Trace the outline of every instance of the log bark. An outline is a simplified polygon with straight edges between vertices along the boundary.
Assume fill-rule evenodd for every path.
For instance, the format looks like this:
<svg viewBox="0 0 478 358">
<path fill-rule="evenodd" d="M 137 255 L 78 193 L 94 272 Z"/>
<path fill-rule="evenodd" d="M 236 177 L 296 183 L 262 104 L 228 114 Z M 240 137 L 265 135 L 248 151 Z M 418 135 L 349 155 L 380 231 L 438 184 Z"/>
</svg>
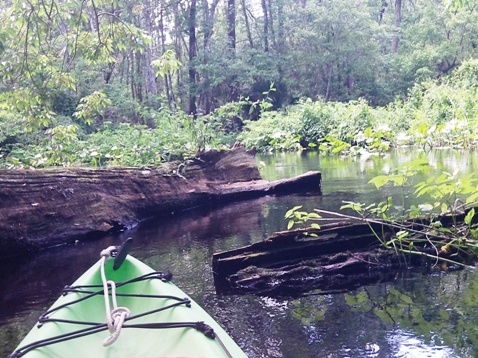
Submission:
<svg viewBox="0 0 478 358">
<path fill-rule="evenodd" d="M 253 156 L 240 149 L 228 152 L 207 152 L 186 163 L 170 163 L 157 168 L 110 168 L 102 169 L 80 168 L 63 168 L 43 170 L 0 170 L 0 258 L 85 239 L 94 238 L 109 232 L 130 228 L 147 218 L 166 215 L 191 208 L 259 197 L 266 195 L 313 191 L 320 192 L 320 172 L 310 172 L 298 177 L 270 182 L 261 179 Z"/>
<path fill-rule="evenodd" d="M 403 227 L 378 222 L 365 222 L 358 219 L 341 221 L 323 225 L 320 229 L 308 228 L 276 233 L 263 241 L 232 250 L 213 254 L 213 268 L 214 280 L 217 292 L 223 294 L 236 293 L 250 293 L 271 296 L 297 296 L 311 291 L 322 294 L 349 291 L 365 284 L 392 279 L 398 270 L 421 264 L 424 258 L 437 256 L 459 260 L 455 252 L 442 253 L 437 252 L 437 248 L 426 241 L 415 245 L 418 254 L 408 255 L 395 251 L 393 247 L 385 248 L 379 241 L 387 242 Z M 411 230 L 421 231 L 430 223 L 422 219 L 403 223 Z M 440 222 L 445 226 L 450 226 L 455 222 L 448 216 L 444 216 Z M 464 213 L 454 217 L 458 220 L 463 219 Z"/>
</svg>

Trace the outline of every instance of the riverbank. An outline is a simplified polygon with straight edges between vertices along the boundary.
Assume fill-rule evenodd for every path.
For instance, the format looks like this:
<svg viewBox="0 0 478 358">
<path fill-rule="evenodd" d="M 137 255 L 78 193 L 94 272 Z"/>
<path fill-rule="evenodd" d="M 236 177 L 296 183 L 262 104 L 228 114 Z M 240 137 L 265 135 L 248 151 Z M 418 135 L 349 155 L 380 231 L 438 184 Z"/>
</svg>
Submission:
<svg viewBox="0 0 478 358">
<path fill-rule="evenodd" d="M 168 215 L 191 208 L 269 195 L 306 191 L 320 191 L 320 172 L 310 172 L 291 179 L 271 181 L 262 180 L 253 156 L 242 148 L 227 152 L 212 151 L 204 153 L 186 163 L 168 163 L 158 168 L 70 168 L 39 170 L 0 170 L 0 257 L 14 256 L 43 249 L 48 247 L 96 238 L 108 233 L 125 230 L 148 218 Z"/>
</svg>

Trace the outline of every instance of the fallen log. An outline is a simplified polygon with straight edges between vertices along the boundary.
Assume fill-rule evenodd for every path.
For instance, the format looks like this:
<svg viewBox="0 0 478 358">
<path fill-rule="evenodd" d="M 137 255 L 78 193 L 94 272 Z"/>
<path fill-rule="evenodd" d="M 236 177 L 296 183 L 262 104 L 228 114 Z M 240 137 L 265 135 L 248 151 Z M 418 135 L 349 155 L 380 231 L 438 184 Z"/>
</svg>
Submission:
<svg viewBox="0 0 478 358">
<path fill-rule="evenodd" d="M 262 181 L 253 156 L 240 149 L 227 152 L 203 152 L 196 158 L 185 163 L 169 163 L 157 168 L 63 168 L 39 170 L 0 170 L 0 258 L 38 250 L 44 248 L 99 236 L 109 232 L 130 228 L 148 218 L 166 215 L 191 208 L 218 204 L 270 195 L 305 192 L 320 192 L 321 172 L 310 172 L 294 178 L 274 181 Z"/>
<path fill-rule="evenodd" d="M 352 220 L 340 221 L 323 225 L 320 229 L 310 228 L 278 232 L 263 241 L 239 248 L 214 254 L 212 265 L 216 291 L 221 294 L 238 293 L 250 293 L 271 296 L 297 296 L 311 291 L 322 294 L 352 290 L 360 286 L 380 281 L 392 279 L 398 270 L 422 264 L 425 258 L 439 257 L 445 259 L 455 255 L 456 251 L 442 252 L 435 246 L 426 240 L 414 246 L 415 253 L 410 255 L 399 253 L 391 244 L 387 249 L 380 243 L 388 241 L 405 226 L 410 230 L 420 232 L 430 222 L 426 220 L 409 221 L 398 225 L 372 220 L 365 222 L 357 218 Z M 451 225 L 454 221 L 445 215 L 441 224 Z"/>
</svg>

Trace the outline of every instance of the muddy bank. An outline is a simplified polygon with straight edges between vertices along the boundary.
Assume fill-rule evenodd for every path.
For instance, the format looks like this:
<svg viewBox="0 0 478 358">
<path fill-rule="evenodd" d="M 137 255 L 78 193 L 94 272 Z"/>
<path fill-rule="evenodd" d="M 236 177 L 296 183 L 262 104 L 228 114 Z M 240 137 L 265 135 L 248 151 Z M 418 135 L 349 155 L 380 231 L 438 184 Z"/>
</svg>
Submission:
<svg viewBox="0 0 478 358">
<path fill-rule="evenodd" d="M 320 172 L 310 172 L 295 178 L 270 182 L 261 179 L 253 156 L 240 149 L 229 152 L 207 152 L 186 163 L 169 163 L 157 168 L 108 168 L 104 169 L 68 168 L 41 170 L 0 170 L 0 258 L 34 251 L 47 247 L 100 236 L 105 233 L 130 228 L 147 218 L 166 215 L 191 208 L 269 195 L 314 191 L 320 192 Z"/>
</svg>

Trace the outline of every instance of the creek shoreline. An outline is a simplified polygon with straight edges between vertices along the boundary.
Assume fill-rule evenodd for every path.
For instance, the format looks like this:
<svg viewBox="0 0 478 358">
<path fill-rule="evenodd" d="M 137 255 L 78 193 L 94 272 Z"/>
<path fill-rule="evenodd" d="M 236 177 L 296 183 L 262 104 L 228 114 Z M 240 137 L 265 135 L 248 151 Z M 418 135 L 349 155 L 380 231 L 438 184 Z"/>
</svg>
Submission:
<svg viewBox="0 0 478 358">
<path fill-rule="evenodd" d="M 201 153 L 195 158 L 185 163 L 168 163 L 156 168 L 132 168 L 116 167 L 95 169 L 91 168 L 60 168 L 36 170 L 0 170 L 0 258 L 12 257 L 34 252 L 50 247 L 98 238 L 107 234 L 126 230 L 149 218 L 165 216 L 194 207 L 208 206 L 272 195 L 281 195 L 304 192 L 321 192 L 321 172 L 311 172 L 289 179 L 266 181 L 261 178 L 253 155 L 240 148 L 225 152 L 213 151 Z"/>
</svg>

